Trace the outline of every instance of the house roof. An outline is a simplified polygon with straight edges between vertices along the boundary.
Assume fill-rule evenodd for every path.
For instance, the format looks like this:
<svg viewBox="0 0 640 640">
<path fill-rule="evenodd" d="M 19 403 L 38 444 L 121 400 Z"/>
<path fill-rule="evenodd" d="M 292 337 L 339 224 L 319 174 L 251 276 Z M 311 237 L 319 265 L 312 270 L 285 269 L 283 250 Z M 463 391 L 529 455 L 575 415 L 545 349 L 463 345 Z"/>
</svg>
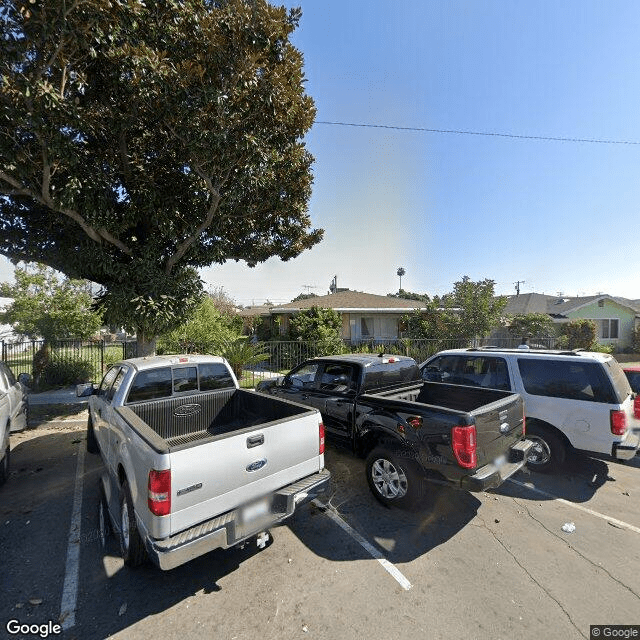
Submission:
<svg viewBox="0 0 640 640">
<path fill-rule="evenodd" d="M 238 315 L 242 317 L 268 316 L 273 305 L 257 305 L 244 308 L 238 310 Z"/>
<path fill-rule="evenodd" d="M 359 311 L 370 312 L 374 311 L 381 312 L 404 312 L 416 309 L 427 308 L 423 302 L 348 290 L 329 295 L 315 297 L 288 303 L 272 308 L 272 313 L 293 313 L 297 311 L 314 307 L 329 308 L 343 312 L 355 312 Z"/>
<path fill-rule="evenodd" d="M 557 318 L 566 317 L 566 314 L 588 305 L 601 299 L 611 300 L 640 314 L 640 306 L 637 301 L 605 294 L 579 297 L 555 296 L 533 293 L 508 297 L 505 313 L 512 315 L 534 313 L 545 313 Z"/>
</svg>

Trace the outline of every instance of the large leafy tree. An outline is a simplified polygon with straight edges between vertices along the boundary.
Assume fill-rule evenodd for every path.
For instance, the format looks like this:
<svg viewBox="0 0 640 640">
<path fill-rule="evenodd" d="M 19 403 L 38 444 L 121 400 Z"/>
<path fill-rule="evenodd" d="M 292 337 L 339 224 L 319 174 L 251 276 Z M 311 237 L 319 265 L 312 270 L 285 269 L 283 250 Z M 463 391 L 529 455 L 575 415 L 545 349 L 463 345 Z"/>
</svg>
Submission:
<svg viewBox="0 0 640 640">
<path fill-rule="evenodd" d="M 12 301 L 4 312 L 0 313 L 0 322 L 12 325 L 16 332 L 31 339 L 44 338 L 46 342 L 69 338 L 89 338 L 97 332 L 101 325 L 101 316 L 91 310 L 91 298 L 88 281 L 61 279 L 55 271 L 41 264 L 17 267 L 15 271 L 15 283 L 0 283 L 0 296 L 11 298 Z"/>
<path fill-rule="evenodd" d="M 322 231 L 312 229 L 307 211 L 312 181 L 312 158 L 301 140 L 316 116 L 313 101 L 304 92 L 303 57 L 289 40 L 300 19 L 300 11 L 273 6 L 264 0 L 80 0 L 23 1 L 7 0 L 0 8 L 0 37 L 3 49 L 0 66 L 0 253 L 13 260 L 40 261 L 73 277 L 87 278 L 103 286 L 98 303 L 106 322 L 136 331 L 144 352 L 149 350 L 153 336 L 178 326 L 199 303 L 202 287 L 195 269 L 234 258 L 254 265 L 275 255 L 287 261 L 321 240 Z"/>
<path fill-rule="evenodd" d="M 551 336 L 555 333 L 553 320 L 548 314 L 540 313 L 529 313 L 527 314 L 517 314 L 508 319 L 509 325 L 508 330 L 513 336 L 522 338 L 543 337 Z"/>
</svg>

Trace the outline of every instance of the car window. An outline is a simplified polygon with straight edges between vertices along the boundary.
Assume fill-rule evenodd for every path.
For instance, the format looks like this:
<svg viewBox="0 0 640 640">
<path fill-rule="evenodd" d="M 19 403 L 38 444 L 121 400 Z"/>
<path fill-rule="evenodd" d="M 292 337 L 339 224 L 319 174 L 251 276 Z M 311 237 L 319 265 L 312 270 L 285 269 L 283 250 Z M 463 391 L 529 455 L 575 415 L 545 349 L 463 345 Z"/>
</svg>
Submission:
<svg viewBox="0 0 640 640">
<path fill-rule="evenodd" d="M 630 394 L 632 390 L 623 370 L 619 363 L 612 357 L 604 361 L 604 366 L 609 375 L 610 378 L 613 385 L 613 390 L 617 398 L 618 403 L 623 403 Z"/>
<path fill-rule="evenodd" d="M 640 393 L 640 372 L 628 371 L 626 374 L 632 390 L 637 393 Z"/>
<path fill-rule="evenodd" d="M 386 362 L 376 362 L 365 369 L 365 375 L 362 390 L 368 392 L 376 389 L 380 389 L 400 384 L 407 384 L 413 382 L 419 382 L 421 379 L 421 373 L 415 361 L 405 358 Z"/>
<path fill-rule="evenodd" d="M 17 381 L 11 370 L 7 365 L 3 365 L 3 367 L 2 368 L 6 377 L 9 387 L 13 386 L 17 384 Z"/>
<path fill-rule="evenodd" d="M 127 372 L 127 368 L 122 367 L 117 374 L 113 383 L 109 389 L 106 394 L 106 400 L 111 401 L 119 389 L 125 376 Z"/>
<path fill-rule="evenodd" d="M 340 393 L 346 392 L 355 388 L 355 369 L 353 365 L 339 364 L 325 364 L 319 380 L 319 388 L 323 390 Z"/>
<path fill-rule="evenodd" d="M 232 377 L 227 367 L 221 363 L 213 363 L 209 364 L 199 364 L 200 384 L 200 391 L 206 391 L 218 389 L 231 388 L 235 387 Z"/>
<path fill-rule="evenodd" d="M 533 395 L 616 404 L 617 400 L 610 382 L 601 365 L 594 362 L 574 362 L 566 360 L 551 360 L 519 358 L 518 365 L 525 391 Z"/>
<path fill-rule="evenodd" d="M 304 364 L 291 372 L 286 379 L 291 386 L 298 388 L 309 388 L 314 386 L 316 377 L 319 367 L 319 363 L 307 363 L 309 364 Z"/>
<path fill-rule="evenodd" d="M 193 366 L 188 367 L 177 367 L 173 369 L 173 391 L 177 393 L 183 392 L 194 391 L 198 390 L 198 386 L 197 367 Z"/>
<path fill-rule="evenodd" d="M 459 367 L 461 356 L 446 355 L 436 357 L 424 366 L 422 370 L 422 378 L 427 381 L 451 383 Z"/>
<path fill-rule="evenodd" d="M 154 399 L 170 397 L 172 394 L 172 374 L 170 366 L 161 368 L 139 371 L 136 375 L 130 388 L 127 400 L 128 403 Z"/>
<path fill-rule="evenodd" d="M 120 369 L 117 365 L 108 370 L 103 379 L 98 390 L 97 395 L 100 397 L 105 397 L 108 393 Z"/>
</svg>

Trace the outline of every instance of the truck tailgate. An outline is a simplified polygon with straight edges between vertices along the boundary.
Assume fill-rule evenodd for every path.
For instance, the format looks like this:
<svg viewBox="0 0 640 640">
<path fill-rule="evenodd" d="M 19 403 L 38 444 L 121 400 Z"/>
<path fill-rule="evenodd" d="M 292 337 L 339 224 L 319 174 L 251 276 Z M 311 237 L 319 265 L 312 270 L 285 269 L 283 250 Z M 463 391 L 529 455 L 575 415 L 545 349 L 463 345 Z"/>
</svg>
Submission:
<svg viewBox="0 0 640 640">
<path fill-rule="evenodd" d="M 258 428 L 231 434 L 170 453 L 171 467 L 171 535 L 211 518 L 260 499 L 289 484 L 321 470 L 324 466 L 323 456 L 319 455 L 319 424 L 321 420 L 319 413 L 306 413 L 302 416 L 268 423 Z"/>
<path fill-rule="evenodd" d="M 493 463 L 505 455 L 508 462 L 509 449 L 522 439 L 523 425 L 523 402 L 520 396 L 511 394 L 504 398 L 471 412 L 471 414 L 475 419 L 477 438 L 477 450 L 478 466 Z"/>
</svg>

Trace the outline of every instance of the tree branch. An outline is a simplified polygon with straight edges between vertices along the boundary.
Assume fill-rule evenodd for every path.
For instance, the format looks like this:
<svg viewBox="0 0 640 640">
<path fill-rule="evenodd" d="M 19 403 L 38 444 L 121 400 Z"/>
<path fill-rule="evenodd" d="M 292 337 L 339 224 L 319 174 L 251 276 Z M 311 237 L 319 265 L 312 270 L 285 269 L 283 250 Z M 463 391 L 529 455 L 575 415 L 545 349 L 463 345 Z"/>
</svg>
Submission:
<svg viewBox="0 0 640 640">
<path fill-rule="evenodd" d="M 130 248 L 103 228 L 97 230 L 88 224 L 80 214 L 73 210 L 60 207 L 56 207 L 49 194 L 44 194 L 45 182 L 46 176 L 48 172 L 48 164 L 43 170 L 43 194 L 39 195 L 35 192 L 23 186 L 19 182 L 3 171 L 0 171 L 0 180 L 4 180 L 15 189 L 8 194 L 27 196 L 56 213 L 62 214 L 75 222 L 81 227 L 88 237 L 100 244 L 105 241 L 121 250 L 125 254 L 130 256 L 134 254 Z"/>
<path fill-rule="evenodd" d="M 197 228 L 193 234 L 185 239 L 178 247 L 176 251 L 167 261 L 165 272 L 169 274 L 175 265 L 198 238 L 211 224 L 215 213 L 218 208 L 221 197 L 220 193 L 213 185 L 210 177 L 203 174 L 201 168 L 197 165 L 194 166 L 196 172 L 205 182 L 212 197 L 212 201 L 205 219 Z"/>
</svg>

